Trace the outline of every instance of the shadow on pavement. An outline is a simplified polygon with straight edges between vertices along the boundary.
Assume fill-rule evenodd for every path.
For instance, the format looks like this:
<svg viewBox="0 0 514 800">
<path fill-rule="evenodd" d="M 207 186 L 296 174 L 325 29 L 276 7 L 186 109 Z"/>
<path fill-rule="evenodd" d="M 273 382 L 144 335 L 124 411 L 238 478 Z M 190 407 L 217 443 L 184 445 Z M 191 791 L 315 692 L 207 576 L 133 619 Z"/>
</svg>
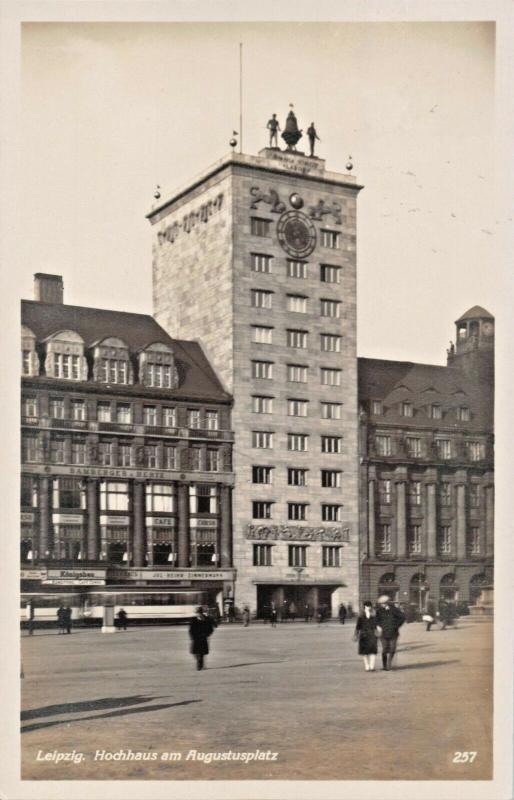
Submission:
<svg viewBox="0 0 514 800">
<path fill-rule="evenodd" d="M 249 662 L 245 663 L 233 664 L 217 667 L 213 667 L 209 668 L 209 671 L 217 669 L 225 669 L 243 667 L 264 664 L 268 664 L 285 663 L 286 659 L 279 659 L 281 660 L 269 661 Z"/>
<path fill-rule="evenodd" d="M 128 708 L 97 715 L 68 719 L 64 719 L 53 721 L 37 723 L 25 726 L 21 728 L 21 733 L 25 733 L 44 728 L 53 727 L 53 726 L 81 722 L 89 720 L 97 720 L 106 718 L 110 718 L 132 714 L 137 714 L 160 710 L 202 702 L 200 699 L 195 699 L 174 703 L 154 705 L 143 708 Z"/>
<path fill-rule="evenodd" d="M 147 702 L 153 699 L 161 699 L 166 696 L 151 697 L 140 695 L 129 696 L 116 698 L 103 698 L 88 701 L 64 703 L 26 710 L 21 712 L 21 721 L 34 719 L 39 717 L 54 716 L 63 713 L 99 710 L 114 708 L 139 704 Z"/>
<path fill-rule="evenodd" d="M 453 660 L 439 661 L 434 661 L 411 664 L 405 665 L 393 666 L 393 671 L 398 670 L 418 669 L 429 668 L 446 665 L 454 663 L 461 663 L 460 659 L 451 659 Z"/>
</svg>

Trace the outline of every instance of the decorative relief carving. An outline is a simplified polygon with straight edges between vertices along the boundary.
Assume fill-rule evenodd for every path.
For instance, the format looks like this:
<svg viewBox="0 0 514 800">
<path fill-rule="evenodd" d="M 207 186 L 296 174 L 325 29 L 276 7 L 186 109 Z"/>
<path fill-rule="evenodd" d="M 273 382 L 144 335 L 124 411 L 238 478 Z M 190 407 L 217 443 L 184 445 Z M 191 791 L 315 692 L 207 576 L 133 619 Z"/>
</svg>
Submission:
<svg viewBox="0 0 514 800">
<path fill-rule="evenodd" d="M 248 524 L 246 528 L 246 539 L 273 540 L 310 541 L 341 542 L 349 543 L 349 528 L 337 527 L 313 527 L 289 525 L 258 525 Z"/>
<path fill-rule="evenodd" d="M 341 206 L 335 202 L 330 205 L 325 204 L 324 200 L 320 199 L 316 206 L 309 207 L 309 216 L 313 219 L 322 221 L 325 215 L 332 215 L 333 219 L 336 224 L 342 225 Z"/>
<path fill-rule="evenodd" d="M 214 199 L 202 204 L 199 208 L 184 215 L 182 220 L 173 222 L 157 234 L 157 238 L 160 245 L 162 245 L 166 242 L 172 244 L 178 237 L 181 231 L 188 234 L 200 223 L 207 223 L 212 216 L 221 210 L 223 203 L 223 193 L 221 193 Z"/>
<path fill-rule="evenodd" d="M 276 190 L 270 188 L 268 194 L 265 193 L 257 187 L 251 187 L 250 193 L 253 199 L 250 205 L 250 209 L 258 209 L 258 203 L 263 202 L 271 206 L 271 213 L 283 213 L 286 209 L 285 204 L 280 199 Z"/>
</svg>

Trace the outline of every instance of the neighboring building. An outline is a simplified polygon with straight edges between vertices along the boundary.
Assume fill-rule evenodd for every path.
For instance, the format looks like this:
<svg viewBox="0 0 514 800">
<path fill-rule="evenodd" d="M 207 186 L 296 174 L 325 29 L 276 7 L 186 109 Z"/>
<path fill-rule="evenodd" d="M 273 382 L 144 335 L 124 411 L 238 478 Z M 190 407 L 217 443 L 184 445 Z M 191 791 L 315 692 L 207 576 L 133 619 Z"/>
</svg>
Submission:
<svg viewBox="0 0 514 800">
<path fill-rule="evenodd" d="M 237 569 L 236 603 L 262 615 L 270 604 L 337 608 L 342 601 L 356 605 L 359 597 L 358 432 L 356 334 L 356 199 L 360 188 L 352 175 L 326 172 L 324 160 L 267 147 L 256 156 L 231 153 L 181 190 L 157 203 L 148 216 L 154 231 L 153 257 L 154 317 L 174 337 L 199 339 L 234 398 L 233 425 L 236 441 L 234 464 L 234 565 Z"/>
<path fill-rule="evenodd" d="M 36 599 L 53 591 L 86 593 L 101 586 L 130 593 L 142 588 L 168 593 L 168 603 L 178 603 L 187 589 L 203 592 L 202 599 L 210 605 L 233 593 L 231 495 L 233 480 L 232 466 L 231 397 L 222 386 L 197 342 L 172 340 L 151 316 L 65 305 L 61 276 L 39 274 L 35 276 L 35 301 L 22 301 L 22 372 L 21 537 L 22 591 Z"/>
<path fill-rule="evenodd" d="M 428 598 L 475 602 L 482 585 L 492 584 L 494 534 L 493 427 L 494 318 L 481 307 L 473 307 L 456 322 L 456 346 L 450 345 L 447 367 L 359 358 L 359 397 L 361 409 L 361 494 L 362 596 L 373 598 L 386 592 L 400 602 L 415 603 L 418 608 L 424 608 Z"/>
</svg>

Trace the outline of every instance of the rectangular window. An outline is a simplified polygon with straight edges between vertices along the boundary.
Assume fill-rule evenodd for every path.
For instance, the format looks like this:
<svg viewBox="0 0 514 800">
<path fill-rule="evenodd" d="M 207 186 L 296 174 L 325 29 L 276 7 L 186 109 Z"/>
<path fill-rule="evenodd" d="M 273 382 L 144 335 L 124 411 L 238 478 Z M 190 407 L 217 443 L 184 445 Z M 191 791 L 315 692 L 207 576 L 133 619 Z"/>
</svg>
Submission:
<svg viewBox="0 0 514 800">
<path fill-rule="evenodd" d="M 252 326 L 252 340 L 254 343 L 265 344 L 272 344 L 273 327 L 256 326 Z"/>
<path fill-rule="evenodd" d="M 421 505 L 421 481 L 410 481 L 410 501 L 411 505 L 417 506 Z"/>
<path fill-rule="evenodd" d="M 38 504 L 37 490 L 35 480 L 30 476 L 21 476 L 21 491 L 20 498 L 22 507 L 32 507 L 36 508 Z"/>
<path fill-rule="evenodd" d="M 378 416 L 382 415 L 383 411 L 383 406 L 382 401 L 378 400 L 373 400 L 371 403 L 371 413 L 376 416 Z"/>
<path fill-rule="evenodd" d="M 116 422 L 122 424 L 130 424 L 132 420 L 132 409 L 130 404 L 119 403 L 116 407 Z"/>
<path fill-rule="evenodd" d="M 65 413 L 64 398 L 50 398 L 50 416 L 54 419 L 64 419 Z"/>
<path fill-rule="evenodd" d="M 474 556 L 481 554 L 480 527 L 472 527 L 470 533 L 470 554 Z"/>
<path fill-rule="evenodd" d="M 410 553 L 413 555 L 418 555 L 422 553 L 422 531 L 420 525 L 415 525 L 411 527 L 410 536 Z"/>
<path fill-rule="evenodd" d="M 175 446 L 165 445 L 163 449 L 163 459 L 164 461 L 163 466 L 165 469 L 169 469 L 173 470 L 176 469 L 177 461 L 177 449 Z"/>
<path fill-rule="evenodd" d="M 307 546 L 301 545 L 289 545 L 288 550 L 288 563 L 290 567 L 305 567 L 307 563 Z"/>
<path fill-rule="evenodd" d="M 429 414 L 430 418 L 435 419 L 442 419 L 443 414 L 442 413 L 442 408 L 440 405 L 436 404 L 432 404 L 429 408 Z"/>
<path fill-rule="evenodd" d="M 171 365 L 148 363 L 146 371 L 147 385 L 159 388 L 171 388 L 172 380 Z"/>
<path fill-rule="evenodd" d="M 253 544 L 253 566 L 272 566 L 272 545 L 268 544 Z"/>
<path fill-rule="evenodd" d="M 157 426 L 157 410 L 156 406 L 143 406 L 143 421 L 144 425 L 149 426 Z"/>
<path fill-rule="evenodd" d="M 65 464 L 65 442 L 64 438 L 58 437 L 53 437 L 50 442 L 50 462 L 53 464 Z"/>
<path fill-rule="evenodd" d="M 251 267 L 252 271 L 260 273 L 270 274 L 272 271 L 272 256 L 268 255 L 261 254 L 255 253 L 251 253 L 250 257 L 251 259 Z"/>
<path fill-rule="evenodd" d="M 266 484 L 268 485 L 272 483 L 272 474 L 273 468 L 266 466 L 252 466 L 252 482 L 255 484 Z"/>
<path fill-rule="evenodd" d="M 452 485 L 447 482 L 443 482 L 440 486 L 440 500 L 441 506 L 447 507 L 451 506 L 452 502 Z"/>
<path fill-rule="evenodd" d="M 252 431 L 252 447 L 260 449 L 273 449 L 273 432 L 257 431 Z"/>
<path fill-rule="evenodd" d="M 342 506 L 334 504 L 322 504 L 321 509 L 321 515 L 322 521 L 327 522 L 340 522 L 341 518 Z"/>
<path fill-rule="evenodd" d="M 457 408 L 457 420 L 462 422 L 466 422 L 470 420 L 470 411 L 468 407 L 461 407 Z"/>
<path fill-rule="evenodd" d="M 71 448 L 71 463 L 75 465 L 86 465 L 86 444 L 85 440 L 81 439 L 72 439 Z"/>
<path fill-rule="evenodd" d="M 287 403 L 288 405 L 288 415 L 291 416 L 303 417 L 307 417 L 308 413 L 308 401 L 304 400 L 288 399 Z"/>
<path fill-rule="evenodd" d="M 163 426 L 168 427 L 176 427 L 176 409 L 172 407 L 164 407 L 162 410 L 162 422 Z"/>
<path fill-rule="evenodd" d="M 341 453 L 342 443 L 341 437 L 333 436 L 321 436 L 321 453 Z"/>
<path fill-rule="evenodd" d="M 288 449 L 290 451 L 295 451 L 304 452 L 308 450 L 308 435 L 302 434 L 293 434 L 289 433 L 287 437 Z"/>
<path fill-rule="evenodd" d="M 264 379 L 271 380 L 273 376 L 273 362 L 263 361 L 255 361 L 255 360 L 251 362 L 252 364 L 252 378 Z"/>
<path fill-rule="evenodd" d="M 265 237 L 269 235 L 269 230 L 271 221 L 266 219 L 255 217 L 251 217 L 251 235 Z"/>
<path fill-rule="evenodd" d="M 469 486 L 469 504 L 471 508 L 480 508 L 480 486 L 472 482 Z"/>
<path fill-rule="evenodd" d="M 79 356 L 73 356 L 68 354 L 54 353 L 54 377 L 59 378 L 78 380 L 79 376 Z"/>
<path fill-rule="evenodd" d="M 205 425 L 206 429 L 211 431 L 219 429 L 219 412 L 216 410 L 206 410 L 205 415 Z"/>
<path fill-rule="evenodd" d="M 188 451 L 189 468 L 194 471 L 200 470 L 201 466 L 201 447 L 191 447 Z"/>
<path fill-rule="evenodd" d="M 421 457 L 422 453 L 421 443 L 421 439 L 418 437 L 407 437 L 406 442 L 407 452 L 409 456 L 414 458 Z"/>
<path fill-rule="evenodd" d="M 342 304 L 341 302 L 328 299 L 320 299 L 320 312 L 322 317 L 337 318 L 341 317 L 341 308 Z"/>
<path fill-rule="evenodd" d="M 252 517 L 255 519 L 272 519 L 272 503 L 265 501 L 252 501 Z"/>
<path fill-rule="evenodd" d="M 288 260 L 287 265 L 287 277 L 295 278 L 300 279 L 307 279 L 307 263 L 300 261 Z"/>
<path fill-rule="evenodd" d="M 129 511 L 129 502 L 128 483 L 122 482 L 101 481 L 100 488 L 100 509 L 103 511 Z"/>
<path fill-rule="evenodd" d="M 111 422 L 112 414 L 111 404 L 108 402 L 99 401 L 97 405 L 97 420 L 100 422 Z"/>
<path fill-rule="evenodd" d="M 378 526 L 378 545 L 377 549 L 378 553 L 383 554 L 390 554 L 392 551 L 391 526 L 390 524 L 382 524 Z"/>
<path fill-rule="evenodd" d="M 390 456 L 392 453 L 392 448 L 391 437 L 388 435 L 376 435 L 375 440 L 376 450 L 378 455 L 383 456 Z"/>
<path fill-rule="evenodd" d="M 307 476 L 308 470 L 299 468 L 288 468 L 288 485 L 293 486 L 302 486 L 302 487 L 307 485 Z"/>
<path fill-rule="evenodd" d="M 253 308 L 272 309 L 272 302 L 273 292 L 255 289 L 251 289 L 251 304 Z"/>
<path fill-rule="evenodd" d="M 450 526 L 442 526 L 440 533 L 440 553 L 444 555 L 449 555 L 452 551 L 452 534 Z"/>
<path fill-rule="evenodd" d="M 322 567 L 341 567 L 341 562 L 340 555 L 341 549 L 339 546 L 323 546 L 322 551 Z"/>
<path fill-rule="evenodd" d="M 22 375 L 27 376 L 31 374 L 31 350 L 22 350 Z"/>
<path fill-rule="evenodd" d="M 341 281 L 341 268 L 337 266 L 326 265 L 322 264 L 320 267 L 320 281 L 324 283 L 339 284 Z"/>
<path fill-rule="evenodd" d="M 333 470 L 321 470 L 321 486 L 324 488 L 341 488 L 341 478 L 342 474 L 341 471 Z"/>
<path fill-rule="evenodd" d="M 81 509 L 82 506 L 81 497 L 82 492 L 80 479 L 72 478 L 59 477 L 57 483 L 58 492 L 57 501 L 57 508 L 76 509 Z"/>
<path fill-rule="evenodd" d="M 320 348 L 322 352 L 341 352 L 341 347 L 342 337 L 338 335 L 326 334 L 320 334 Z"/>
<path fill-rule="evenodd" d="M 28 397 L 24 397 L 22 401 L 22 417 L 30 417 L 34 418 L 38 416 L 38 404 L 37 397 L 33 396 Z"/>
<path fill-rule="evenodd" d="M 273 398 L 265 396 L 252 396 L 252 410 L 254 413 L 267 414 L 271 414 L 273 411 Z"/>
<path fill-rule="evenodd" d="M 148 512 L 167 513 L 175 513 L 175 500 L 173 488 L 170 484 L 160 484 L 150 483 L 146 485 L 146 507 Z"/>
<path fill-rule="evenodd" d="M 341 419 L 341 413 L 342 405 L 339 403 L 333 403 L 321 402 L 321 419 Z"/>
<path fill-rule="evenodd" d="M 288 503 L 288 520 L 293 521 L 306 521 L 307 517 L 307 512 L 308 504 L 302 503 Z"/>
<path fill-rule="evenodd" d="M 286 302 L 287 300 L 287 310 L 291 312 L 300 313 L 307 313 L 307 297 L 296 295 L 287 295 Z"/>
<path fill-rule="evenodd" d="M 301 349 L 306 349 L 308 342 L 308 332 L 299 330 L 287 329 L 287 346 L 292 348 Z"/>
<path fill-rule="evenodd" d="M 201 427 L 201 423 L 200 410 L 198 409 L 189 409 L 187 412 L 188 427 L 191 429 L 198 429 Z"/>
<path fill-rule="evenodd" d="M 436 442 L 437 449 L 439 458 L 444 459 L 448 459 L 452 457 L 451 441 L 447 439 L 438 439 Z"/>
<path fill-rule="evenodd" d="M 119 466 L 126 467 L 131 467 L 131 445 L 127 443 L 120 443 L 118 447 L 118 460 Z"/>
<path fill-rule="evenodd" d="M 392 496 L 392 481 L 389 479 L 379 480 L 379 498 L 381 504 L 390 504 Z"/>
<path fill-rule="evenodd" d="M 113 443 L 109 442 L 99 442 L 98 447 L 98 454 L 99 464 L 105 466 L 114 466 L 114 456 Z"/>
<path fill-rule="evenodd" d="M 335 249 L 339 249 L 340 245 L 340 234 L 339 232 L 323 229 L 320 231 L 321 237 L 321 246 L 326 248 Z"/>
<path fill-rule="evenodd" d="M 216 486 L 204 485 L 190 486 L 190 513 L 206 514 L 218 514 L 217 490 Z"/>
<path fill-rule="evenodd" d="M 84 400 L 78 399 L 72 399 L 70 402 L 71 418 L 76 421 L 86 421 L 86 405 Z"/>
<path fill-rule="evenodd" d="M 405 401 L 401 403 L 401 415 L 404 417 L 412 417 L 413 415 L 413 407 L 412 403 Z"/>
<path fill-rule="evenodd" d="M 327 386 L 332 386 L 336 387 L 341 386 L 341 382 L 342 370 L 338 369 L 326 368 L 321 368 L 321 384 Z"/>
<path fill-rule="evenodd" d="M 307 383 L 308 373 L 308 367 L 301 365 L 293 365 L 289 364 L 291 365 L 287 365 L 287 379 L 289 382 L 302 383 Z"/>
<path fill-rule="evenodd" d="M 126 384 L 128 381 L 128 366 L 127 361 L 120 359 L 102 359 L 100 363 L 98 377 L 101 382 L 119 384 Z"/>
<path fill-rule="evenodd" d="M 475 441 L 470 441 L 466 443 L 469 459 L 472 461 L 479 461 L 485 459 L 485 446 L 483 443 Z"/>
<path fill-rule="evenodd" d="M 219 450 L 215 448 L 208 448 L 206 455 L 206 470 L 211 472 L 215 472 L 219 471 Z"/>
<path fill-rule="evenodd" d="M 38 445 L 38 439 L 36 435 L 30 434 L 22 434 L 21 443 L 21 460 L 25 463 L 33 463 L 38 461 L 39 450 Z"/>
</svg>

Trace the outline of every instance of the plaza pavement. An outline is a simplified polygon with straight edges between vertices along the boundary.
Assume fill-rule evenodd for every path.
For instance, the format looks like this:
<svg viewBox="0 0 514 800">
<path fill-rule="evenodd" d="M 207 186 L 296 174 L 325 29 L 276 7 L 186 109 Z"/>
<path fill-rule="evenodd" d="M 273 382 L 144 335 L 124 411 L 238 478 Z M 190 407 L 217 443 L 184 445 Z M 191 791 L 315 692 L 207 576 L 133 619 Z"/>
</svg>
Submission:
<svg viewBox="0 0 514 800">
<path fill-rule="evenodd" d="M 284 623 L 274 629 L 262 623 L 220 626 L 212 636 L 206 671 L 195 671 L 186 627 L 145 627 L 112 634 L 77 629 L 69 636 L 47 631 L 22 636 L 22 778 L 28 780 L 155 779 L 170 780 L 331 779 L 336 780 L 491 779 L 492 683 L 492 623 L 461 617 L 457 629 L 425 631 L 425 625 L 416 622 L 402 627 L 396 670 L 365 673 L 352 638 L 353 624 Z M 213 761 L 209 764 L 187 757 L 191 750 L 203 753 L 277 753 L 277 760 Z M 146 754 L 150 760 L 94 760 L 96 751 Z M 456 751 L 477 752 L 473 763 L 452 763 Z M 55 762 L 56 753 L 74 753 L 76 760 Z M 181 760 L 162 761 L 162 753 L 181 753 Z"/>
</svg>

